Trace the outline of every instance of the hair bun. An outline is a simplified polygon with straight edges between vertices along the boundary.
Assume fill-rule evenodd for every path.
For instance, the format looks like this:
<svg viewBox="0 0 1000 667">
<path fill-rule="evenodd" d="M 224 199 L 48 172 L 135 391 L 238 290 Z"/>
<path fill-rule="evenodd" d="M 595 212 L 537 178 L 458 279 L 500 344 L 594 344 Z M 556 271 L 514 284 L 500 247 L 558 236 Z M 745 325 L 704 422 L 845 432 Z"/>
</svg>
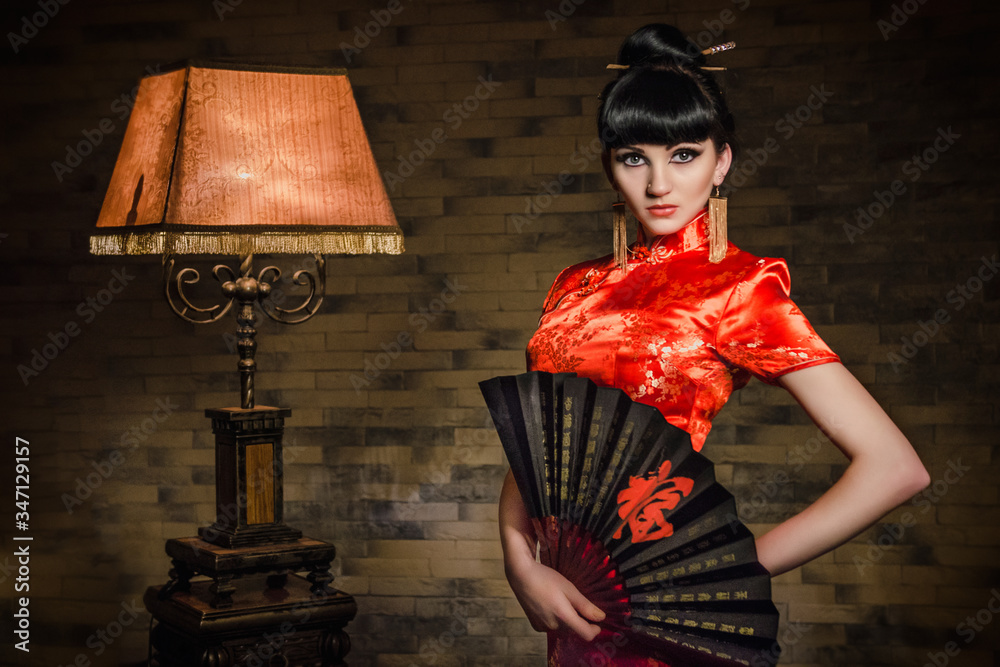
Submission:
<svg viewBox="0 0 1000 667">
<path fill-rule="evenodd" d="M 627 66 L 649 66 L 671 64 L 683 67 L 695 68 L 703 66 L 706 61 L 700 49 L 692 42 L 675 26 L 660 23 L 647 25 L 638 29 L 623 42 L 618 54 L 618 63 Z"/>
<path fill-rule="evenodd" d="M 720 87 L 712 74 L 705 65 L 706 58 L 701 49 L 674 26 L 663 24 L 650 24 L 638 29 L 624 40 L 618 55 L 618 76 L 608 81 L 599 97 L 598 130 L 603 149 L 607 151 L 629 145 L 648 144 L 671 146 L 684 142 L 699 142 L 710 138 L 718 151 L 728 146 L 736 153 L 735 125 Z"/>
</svg>

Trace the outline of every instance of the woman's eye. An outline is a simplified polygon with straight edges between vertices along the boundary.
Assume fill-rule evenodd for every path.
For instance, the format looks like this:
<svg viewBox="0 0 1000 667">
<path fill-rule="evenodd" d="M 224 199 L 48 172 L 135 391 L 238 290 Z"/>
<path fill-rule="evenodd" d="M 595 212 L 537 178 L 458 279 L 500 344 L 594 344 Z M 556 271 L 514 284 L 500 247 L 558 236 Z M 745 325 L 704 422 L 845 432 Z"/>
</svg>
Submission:
<svg viewBox="0 0 1000 667">
<path fill-rule="evenodd" d="M 682 163 L 690 162 L 698 156 L 697 152 L 690 150 L 680 150 L 673 154 L 674 161 Z"/>
<path fill-rule="evenodd" d="M 637 166 L 643 164 L 644 160 L 642 156 L 636 153 L 631 153 L 619 157 L 618 160 L 627 166 Z"/>
</svg>

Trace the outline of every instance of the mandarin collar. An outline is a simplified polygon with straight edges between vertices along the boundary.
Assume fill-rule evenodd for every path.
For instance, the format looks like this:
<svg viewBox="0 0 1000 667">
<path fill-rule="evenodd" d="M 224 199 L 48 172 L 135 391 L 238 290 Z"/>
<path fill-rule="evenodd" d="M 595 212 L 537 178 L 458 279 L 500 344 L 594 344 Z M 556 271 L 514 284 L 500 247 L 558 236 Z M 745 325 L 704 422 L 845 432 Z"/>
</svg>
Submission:
<svg viewBox="0 0 1000 667">
<path fill-rule="evenodd" d="M 628 248 L 626 266 L 645 262 L 652 264 L 663 262 L 676 255 L 703 247 L 707 247 L 709 243 L 708 230 L 708 211 L 706 207 L 683 227 L 675 233 L 656 237 L 647 249 L 642 226 L 639 225 L 637 241 Z M 613 261 L 603 269 L 596 267 L 590 268 L 582 278 L 576 293 L 582 297 L 596 291 L 614 271 L 615 267 Z M 556 302 L 555 307 L 567 296 L 574 292 L 568 291 Z"/>
<path fill-rule="evenodd" d="M 708 245 L 708 240 L 707 208 L 704 209 L 682 228 L 673 234 L 662 235 L 655 237 L 648 249 L 644 241 L 643 228 L 639 225 L 639 239 L 629 248 L 628 257 L 628 264 L 640 262 L 655 263 L 664 261 L 675 255 Z"/>
</svg>

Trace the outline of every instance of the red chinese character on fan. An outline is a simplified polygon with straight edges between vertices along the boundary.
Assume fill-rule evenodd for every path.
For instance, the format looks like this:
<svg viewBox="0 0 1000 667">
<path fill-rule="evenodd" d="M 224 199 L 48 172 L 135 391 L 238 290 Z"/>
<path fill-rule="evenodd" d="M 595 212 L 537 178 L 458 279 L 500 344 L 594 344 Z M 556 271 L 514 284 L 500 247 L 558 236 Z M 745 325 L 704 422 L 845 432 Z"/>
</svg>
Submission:
<svg viewBox="0 0 1000 667">
<path fill-rule="evenodd" d="M 669 478 L 671 462 L 666 460 L 655 473 L 650 473 L 643 477 L 630 477 L 628 488 L 620 492 L 617 497 L 619 516 L 626 521 L 631 531 L 633 543 L 655 540 L 673 535 L 673 525 L 665 519 L 665 512 L 676 507 L 681 498 L 692 491 L 694 483 L 693 479 L 681 477 Z M 614 534 L 615 539 L 621 538 L 624 524 Z"/>
</svg>

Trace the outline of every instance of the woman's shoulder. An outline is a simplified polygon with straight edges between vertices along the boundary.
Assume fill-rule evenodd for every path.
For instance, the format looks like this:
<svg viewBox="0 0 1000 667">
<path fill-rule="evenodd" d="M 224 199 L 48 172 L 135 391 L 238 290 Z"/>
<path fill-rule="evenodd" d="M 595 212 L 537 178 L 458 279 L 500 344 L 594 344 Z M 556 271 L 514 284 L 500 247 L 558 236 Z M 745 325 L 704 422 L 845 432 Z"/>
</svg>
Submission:
<svg viewBox="0 0 1000 667">
<path fill-rule="evenodd" d="M 715 265 L 718 272 L 715 284 L 718 290 L 717 294 L 723 297 L 723 312 L 730 313 L 740 312 L 753 313 L 763 309 L 769 312 L 787 308 L 791 303 L 791 279 L 787 262 L 781 257 L 758 256 L 742 250 L 730 244 L 727 254 L 721 263 Z"/>
<path fill-rule="evenodd" d="M 730 243 L 725 256 L 717 263 L 709 262 L 707 249 L 693 253 L 686 253 L 676 259 L 667 282 L 662 287 L 672 293 L 677 289 L 674 283 L 679 281 L 687 285 L 688 293 L 695 293 L 702 299 L 706 308 L 717 306 L 724 311 L 737 304 L 771 302 L 782 295 L 787 298 L 790 293 L 790 279 L 788 267 L 784 259 L 777 257 L 759 256 L 741 249 Z"/>
<path fill-rule="evenodd" d="M 570 266 L 562 270 L 555 279 L 544 302 L 543 311 L 548 311 L 567 293 L 603 279 L 615 266 L 613 255 L 609 254 L 604 256 L 584 261 Z"/>
<path fill-rule="evenodd" d="M 566 294 L 596 282 L 600 282 L 615 266 L 613 255 L 609 254 L 601 257 L 583 261 L 565 268 L 558 274 L 549 290 L 543 305 L 543 312 L 547 312 L 557 304 Z"/>
<path fill-rule="evenodd" d="M 786 261 L 782 258 L 778 257 L 758 256 L 743 250 L 730 243 L 727 253 L 721 262 L 715 265 L 719 274 L 727 276 L 734 285 L 746 283 L 755 283 L 770 279 L 776 279 L 780 282 L 787 284 L 789 280 L 789 271 Z"/>
</svg>

